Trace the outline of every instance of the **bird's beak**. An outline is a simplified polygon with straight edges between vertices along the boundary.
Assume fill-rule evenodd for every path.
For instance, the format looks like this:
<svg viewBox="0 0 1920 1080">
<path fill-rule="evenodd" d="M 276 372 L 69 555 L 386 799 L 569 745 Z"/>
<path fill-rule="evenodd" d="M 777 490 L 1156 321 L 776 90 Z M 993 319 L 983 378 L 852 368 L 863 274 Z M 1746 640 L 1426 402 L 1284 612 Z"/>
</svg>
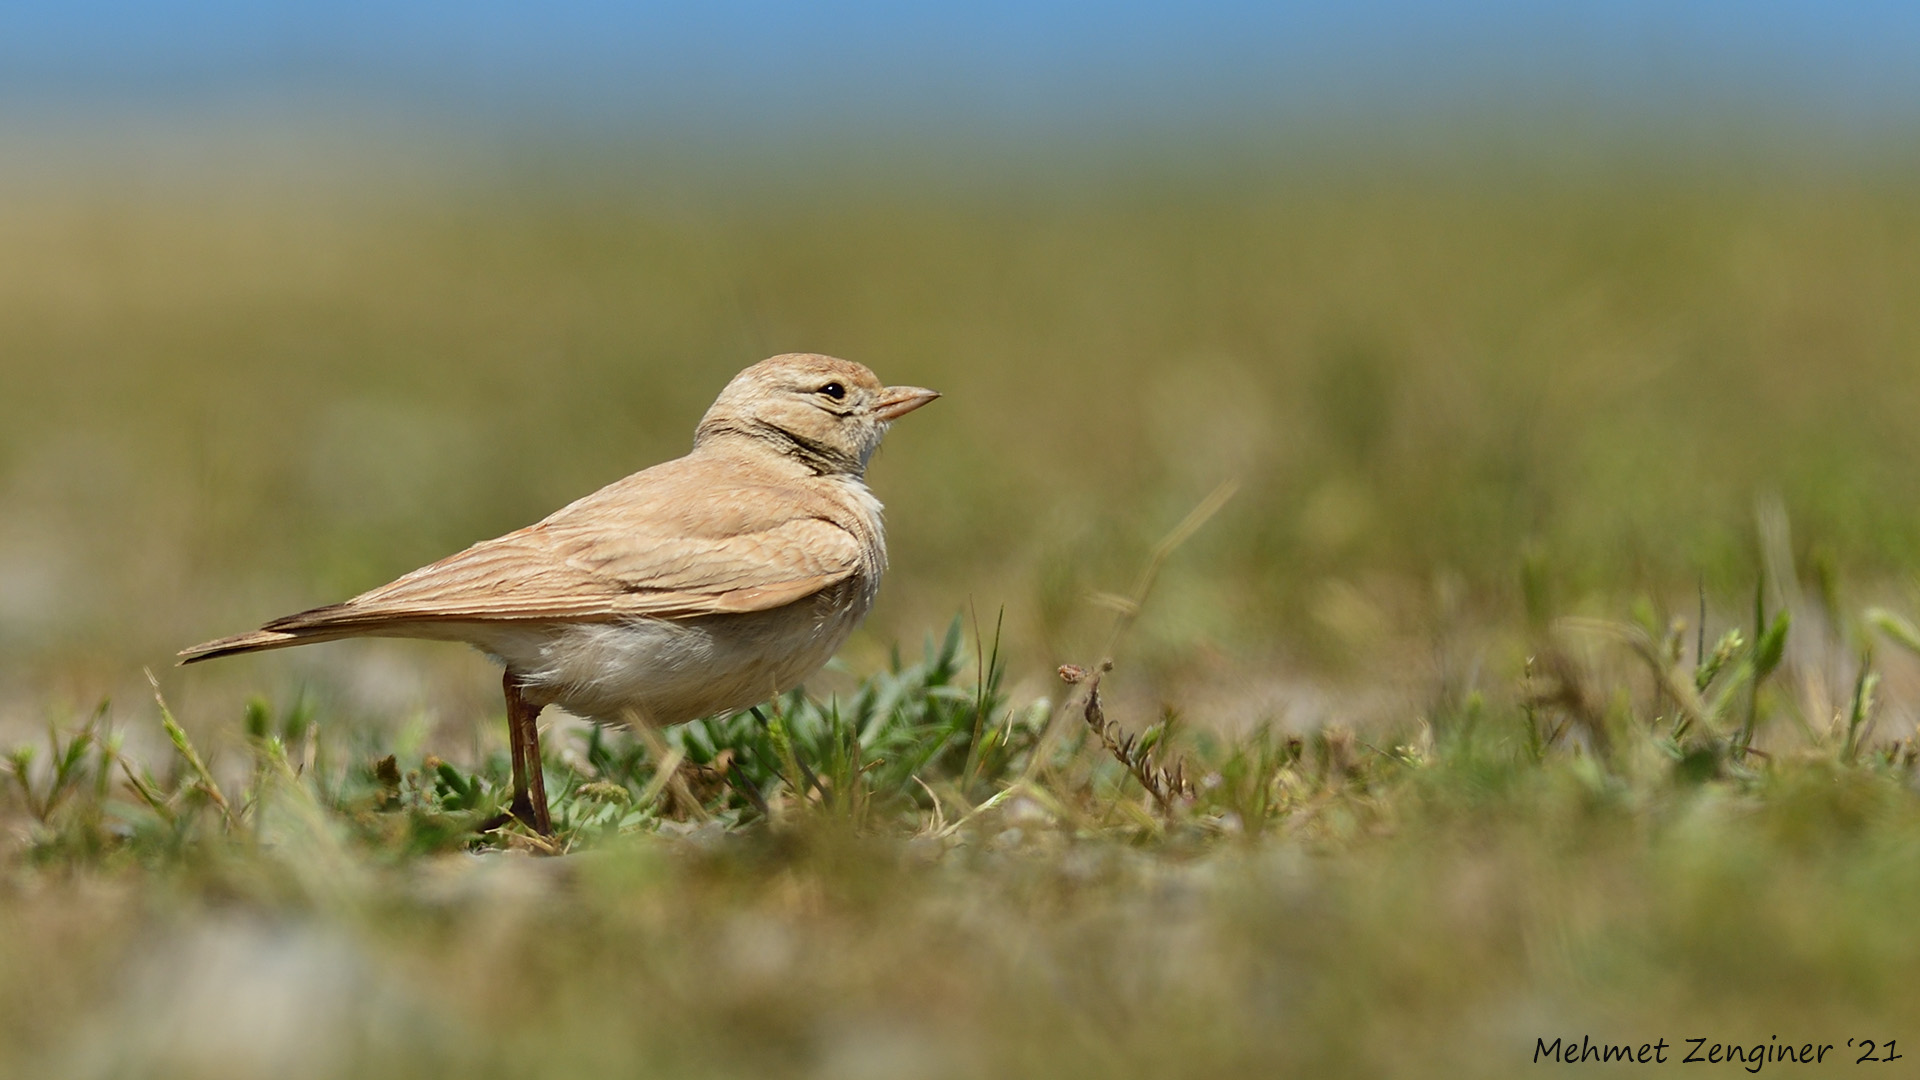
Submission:
<svg viewBox="0 0 1920 1080">
<path fill-rule="evenodd" d="M 907 414 L 941 396 L 939 392 L 923 388 L 907 386 L 885 388 L 874 402 L 873 411 L 882 421 L 891 422 Z"/>
</svg>

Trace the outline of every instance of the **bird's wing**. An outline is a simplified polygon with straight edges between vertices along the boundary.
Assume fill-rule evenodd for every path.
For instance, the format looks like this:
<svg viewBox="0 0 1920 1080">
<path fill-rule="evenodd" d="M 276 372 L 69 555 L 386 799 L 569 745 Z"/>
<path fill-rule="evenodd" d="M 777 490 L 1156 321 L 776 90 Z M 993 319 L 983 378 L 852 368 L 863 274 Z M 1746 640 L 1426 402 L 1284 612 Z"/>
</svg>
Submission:
<svg viewBox="0 0 1920 1080">
<path fill-rule="evenodd" d="M 536 525 L 479 544 L 345 602 L 268 623 L 268 630 L 292 631 L 429 621 L 616 618 L 629 615 L 675 618 L 766 610 L 801 599 L 855 575 L 867 557 L 860 539 L 832 520 L 831 507 L 783 488 L 738 486 L 692 498 L 674 498 L 678 485 L 641 483 L 644 473 L 577 502 Z"/>
</svg>

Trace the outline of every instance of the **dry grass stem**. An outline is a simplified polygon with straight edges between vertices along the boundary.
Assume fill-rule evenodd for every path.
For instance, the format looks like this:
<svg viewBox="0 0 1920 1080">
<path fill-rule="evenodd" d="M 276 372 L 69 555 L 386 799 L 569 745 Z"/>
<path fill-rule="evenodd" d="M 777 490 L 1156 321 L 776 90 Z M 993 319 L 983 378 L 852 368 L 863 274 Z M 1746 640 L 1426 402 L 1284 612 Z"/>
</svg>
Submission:
<svg viewBox="0 0 1920 1080">
<path fill-rule="evenodd" d="M 1176 760 L 1172 768 L 1167 768 L 1155 760 L 1152 743 L 1138 736 L 1127 734 L 1105 716 L 1099 693 L 1099 684 L 1104 675 L 1112 670 L 1112 660 L 1105 660 L 1093 673 L 1075 665 L 1065 665 L 1058 671 L 1062 680 L 1071 685 L 1083 683 L 1087 686 L 1082 713 L 1086 723 L 1109 753 L 1118 760 L 1153 798 L 1167 817 L 1173 816 L 1177 800 L 1192 800 L 1194 793 L 1185 771 L 1184 762 Z"/>
</svg>

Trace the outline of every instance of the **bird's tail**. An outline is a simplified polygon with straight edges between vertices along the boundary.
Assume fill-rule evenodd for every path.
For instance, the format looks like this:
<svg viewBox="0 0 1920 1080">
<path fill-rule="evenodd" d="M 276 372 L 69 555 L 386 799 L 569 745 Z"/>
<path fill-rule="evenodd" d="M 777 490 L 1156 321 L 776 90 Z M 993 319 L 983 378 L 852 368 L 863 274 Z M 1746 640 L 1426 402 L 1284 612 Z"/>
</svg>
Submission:
<svg viewBox="0 0 1920 1080">
<path fill-rule="evenodd" d="M 286 631 L 262 628 L 258 630 L 208 641 L 178 652 L 177 664 L 183 665 L 230 655 L 275 649 L 316 642 L 334 640 L 363 633 L 365 629 L 325 628 Z"/>
</svg>

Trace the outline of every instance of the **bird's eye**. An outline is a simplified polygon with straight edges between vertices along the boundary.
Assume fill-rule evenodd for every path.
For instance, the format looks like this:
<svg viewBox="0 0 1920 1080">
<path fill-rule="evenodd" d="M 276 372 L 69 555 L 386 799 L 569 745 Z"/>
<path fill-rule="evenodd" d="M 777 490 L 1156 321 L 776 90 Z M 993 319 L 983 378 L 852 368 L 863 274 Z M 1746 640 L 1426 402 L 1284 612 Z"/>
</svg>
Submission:
<svg viewBox="0 0 1920 1080">
<path fill-rule="evenodd" d="M 821 387 L 818 392 L 836 401 L 844 399 L 846 392 L 845 388 L 840 382 L 831 382 Z"/>
</svg>

